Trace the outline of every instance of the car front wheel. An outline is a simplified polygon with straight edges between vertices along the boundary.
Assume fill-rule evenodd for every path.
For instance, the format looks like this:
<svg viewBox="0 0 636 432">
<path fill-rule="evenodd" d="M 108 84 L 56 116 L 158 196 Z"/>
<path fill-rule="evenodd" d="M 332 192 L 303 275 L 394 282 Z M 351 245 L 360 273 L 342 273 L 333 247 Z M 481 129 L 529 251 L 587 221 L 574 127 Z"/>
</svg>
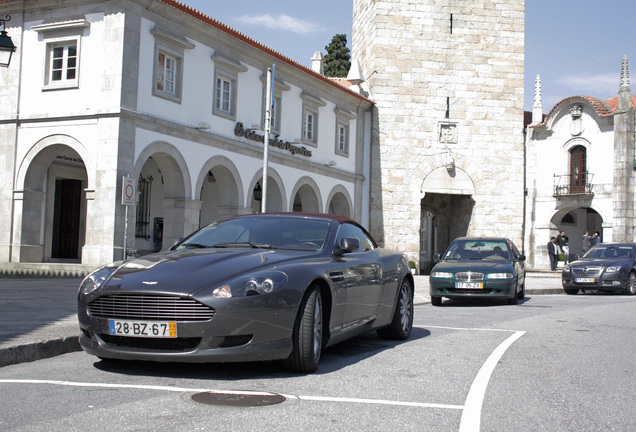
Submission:
<svg viewBox="0 0 636 432">
<path fill-rule="evenodd" d="M 564 288 L 565 293 L 569 295 L 576 295 L 579 291 L 579 289 L 577 288 Z"/>
<path fill-rule="evenodd" d="M 442 297 L 431 297 L 431 302 L 432 306 L 441 306 L 442 302 Z"/>
<path fill-rule="evenodd" d="M 321 294 L 317 286 L 313 286 L 306 293 L 301 303 L 292 336 L 293 348 L 291 353 L 284 363 L 286 369 L 290 371 L 304 373 L 314 372 L 317 368 L 321 354 L 323 340 L 323 315 Z"/>
<path fill-rule="evenodd" d="M 626 289 L 626 293 L 631 296 L 636 295 L 636 273 L 634 272 L 630 272 L 627 283 Z"/>
<path fill-rule="evenodd" d="M 387 339 L 406 340 L 410 335 L 412 330 L 413 320 L 413 289 L 409 280 L 404 279 L 401 284 L 398 299 L 394 313 L 393 319 L 389 327 L 376 331 L 381 338 Z"/>
</svg>

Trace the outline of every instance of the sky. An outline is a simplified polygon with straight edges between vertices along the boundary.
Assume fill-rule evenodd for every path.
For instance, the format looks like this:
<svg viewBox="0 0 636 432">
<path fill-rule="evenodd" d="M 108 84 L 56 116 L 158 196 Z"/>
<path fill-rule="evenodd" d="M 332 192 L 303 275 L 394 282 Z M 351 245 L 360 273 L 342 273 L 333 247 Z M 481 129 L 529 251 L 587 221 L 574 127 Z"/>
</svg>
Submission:
<svg viewBox="0 0 636 432">
<path fill-rule="evenodd" d="M 604 100 L 617 95 L 620 83 L 621 62 L 624 54 L 632 64 L 632 92 L 636 95 L 636 27 L 633 23 L 636 18 L 636 0 L 526 0 L 525 65 L 525 110 L 532 111 L 536 75 L 541 76 L 543 110 L 546 114 L 558 102 L 569 96 L 593 96 Z M 311 58 L 316 50 L 326 54 L 325 48 L 335 34 L 346 34 L 351 49 L 352 0 L 271 0 L 267 1 L 243 0 L 220 1 L 202 0 L 180 0 L 186 4 L 260 42 L 307 67 L 311 67 Z"/>
</svg>

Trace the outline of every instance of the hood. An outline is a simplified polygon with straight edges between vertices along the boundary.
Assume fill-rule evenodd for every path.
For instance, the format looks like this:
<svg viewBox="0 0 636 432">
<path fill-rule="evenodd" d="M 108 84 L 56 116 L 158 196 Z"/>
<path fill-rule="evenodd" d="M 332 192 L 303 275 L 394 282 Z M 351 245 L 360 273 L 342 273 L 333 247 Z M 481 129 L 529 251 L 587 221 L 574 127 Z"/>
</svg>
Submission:
<svg viewBox="0 0 636 432">
<path fill-rule="evenodd" d="M 273 267 L 292 261 L 302 260 L 309 255 L 305 252 L 282 250 L 260 249 L 242 249 L 194 249 L 165 252 L 149 255 L 123 263 L 112 275 L 103 289 L 104 292 L 119 290 L 144 291 L 156 293 L 189 294 L 202 287 L 222 282 L 247 273 Z"/>
<path fill-rule="evenodd" d="M 487 273 L 512 272 L 514 267 L 509 261 L 489 260 L 444 260 L 437 263 L 434 267 L 432 271 L 456 272 L 469 271 Z"/>
<path fill-rule="evenodd" d="M 623 257 L 611 259 L 609 258 L 580 258 L 574 261 L 570 262 L 570 267 L 600 266 L 604 267 L 611 266 L 626 266 L 631 267 L 633 261 L 631 258 L 627 259 Z"/>
</svg>

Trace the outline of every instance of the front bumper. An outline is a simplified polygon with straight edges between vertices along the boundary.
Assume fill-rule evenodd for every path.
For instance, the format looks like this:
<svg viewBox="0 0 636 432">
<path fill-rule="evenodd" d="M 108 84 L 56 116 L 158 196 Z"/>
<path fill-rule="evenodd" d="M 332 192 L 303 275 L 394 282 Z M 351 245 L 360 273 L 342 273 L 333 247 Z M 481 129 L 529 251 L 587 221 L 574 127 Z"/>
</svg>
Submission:
<svg viewBox="0 0 636 432">
<path fill-rule="evenodd" d="M 579 277 L 569 272 L 562 272 L 562 287 L 568 289 L 599 290 L 610 291 L 625 290 L 627 287 L 627 277 L 621 277 L 621 272 L 604 273 L 597 275 L 583 277 Z"/>
<path fill-rule="evenodd" d="M 483 280 L 483 288 L 472 288 L 470 289 L 456 288 L 456 282 L 454 279 L 432 278 L 430 281 L 430 297 L 461 298 L 513 298 L 516 294 L 516 279 Z"/>
<path fill-rule="evenodd" d="M 157 338 L 118 336 L 109 334 L 109 317 L 94 317 L 87 311 L 87 304 L 79 302 L 78 307 L 78 319 L 81 331 L 79 341 L 81 346 L 87 353 L 103 358 L 130 360 L 143 360 L 163 362 L 236 362 L 286 359 L 292 351 L 292 334 L 298 308 L 285 302 L 264 301 L 256 296 L 225 300 L 216 304 L 214 317 L 205 321 L 176 321 L 177 337 L 171 338 Z"/>
</svg>

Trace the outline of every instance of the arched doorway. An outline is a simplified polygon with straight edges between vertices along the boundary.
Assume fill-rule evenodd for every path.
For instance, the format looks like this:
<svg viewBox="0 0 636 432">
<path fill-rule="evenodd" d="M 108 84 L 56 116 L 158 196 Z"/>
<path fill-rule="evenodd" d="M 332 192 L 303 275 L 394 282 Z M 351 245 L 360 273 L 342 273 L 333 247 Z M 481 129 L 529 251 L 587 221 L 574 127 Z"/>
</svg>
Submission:
<svg viewBox="0 0 636 432">
<path fill-rule="evenodd" d="M 135 247 L 141 254 L 149 253 L 169 247 L 177 240 L 189 234 L 198 228 L 201 208 L 200 200 L 192 200 L 189 194 L 190 188 L 190 179 L 186 164 L 183 158 L 176 148 L 167 143 L 155 143 L 147 148 L 137 161 L 138 198 L 134 223 Z"/>
<path fill-rule="evenodd" d="M 352 215 L 350 203 L 350 200 L 348 199 L 348 195 L 345 195 L 346 192 L 340 191 L 336 191 L 331 197 L 329 201 L 327 213 L 331 214 L 344 216 L 350 218 Z"/>
<path fill-rule="evenodd" d="M 83 160 L 73 148 L 62 144 L 54 144 L 41 149 L 30 162 L 25 176 L 21 194 L 16 194 L 16 198 L 21 198 L 16 204 L 15 209 L 19 224 L 16 228 L 19 235 L 14 252 L 14 258 L 21 262 L 57 262 L 80 263 L 82 247 L 85 243 L 86 223 L 86 197 L 85 190 L 88 185 L 87 171 Z"/>
<path fill-rule="evenodd" d="M 603 218 L 597 211 L 589 207 L 574 208 L 564 209 L 556 213 L 550 221 L 552 226 L 556 227 L 557 232 L 564 231 L 569 240 L 570 259 L 572 259 L 578 254 L 582 252 L 583 235 L 587 232 L 591 235 L 598 231 L 602 241 L 603 239 Z"/>
<path fill-rule="evenodd" d="M 239 190 L 236 178 L 230 169 L 224 166 L 216 165 L 207 171 L 201 183 L 200 196 L 201 203 L 200 226 L 202 226 L 222 218 L 239 214 Z"/>
<path fill-rule="evenodd" d="M 296 193 L 294 197 L 293 206 L 293 211 L 295 212 L 316 213 L 320 212 L 320 207 L 316 193 L 312 187 L 306 184 L 300 187 Z"/>
<path fill-rule="evenodd" d="M 279 180 L 281 178 L 274 171 L 270 169 L 270 175 L 268 176 L 266 202 L 266 212 L 282 212 L 286 211 L 284 206 L 282 184 Z M 249 191 L 248 200 L 252 213 L 261 213 L 263 190 L 263 179 L 260 177 L 252 183 L 252 185 Z"/>
</svg>

